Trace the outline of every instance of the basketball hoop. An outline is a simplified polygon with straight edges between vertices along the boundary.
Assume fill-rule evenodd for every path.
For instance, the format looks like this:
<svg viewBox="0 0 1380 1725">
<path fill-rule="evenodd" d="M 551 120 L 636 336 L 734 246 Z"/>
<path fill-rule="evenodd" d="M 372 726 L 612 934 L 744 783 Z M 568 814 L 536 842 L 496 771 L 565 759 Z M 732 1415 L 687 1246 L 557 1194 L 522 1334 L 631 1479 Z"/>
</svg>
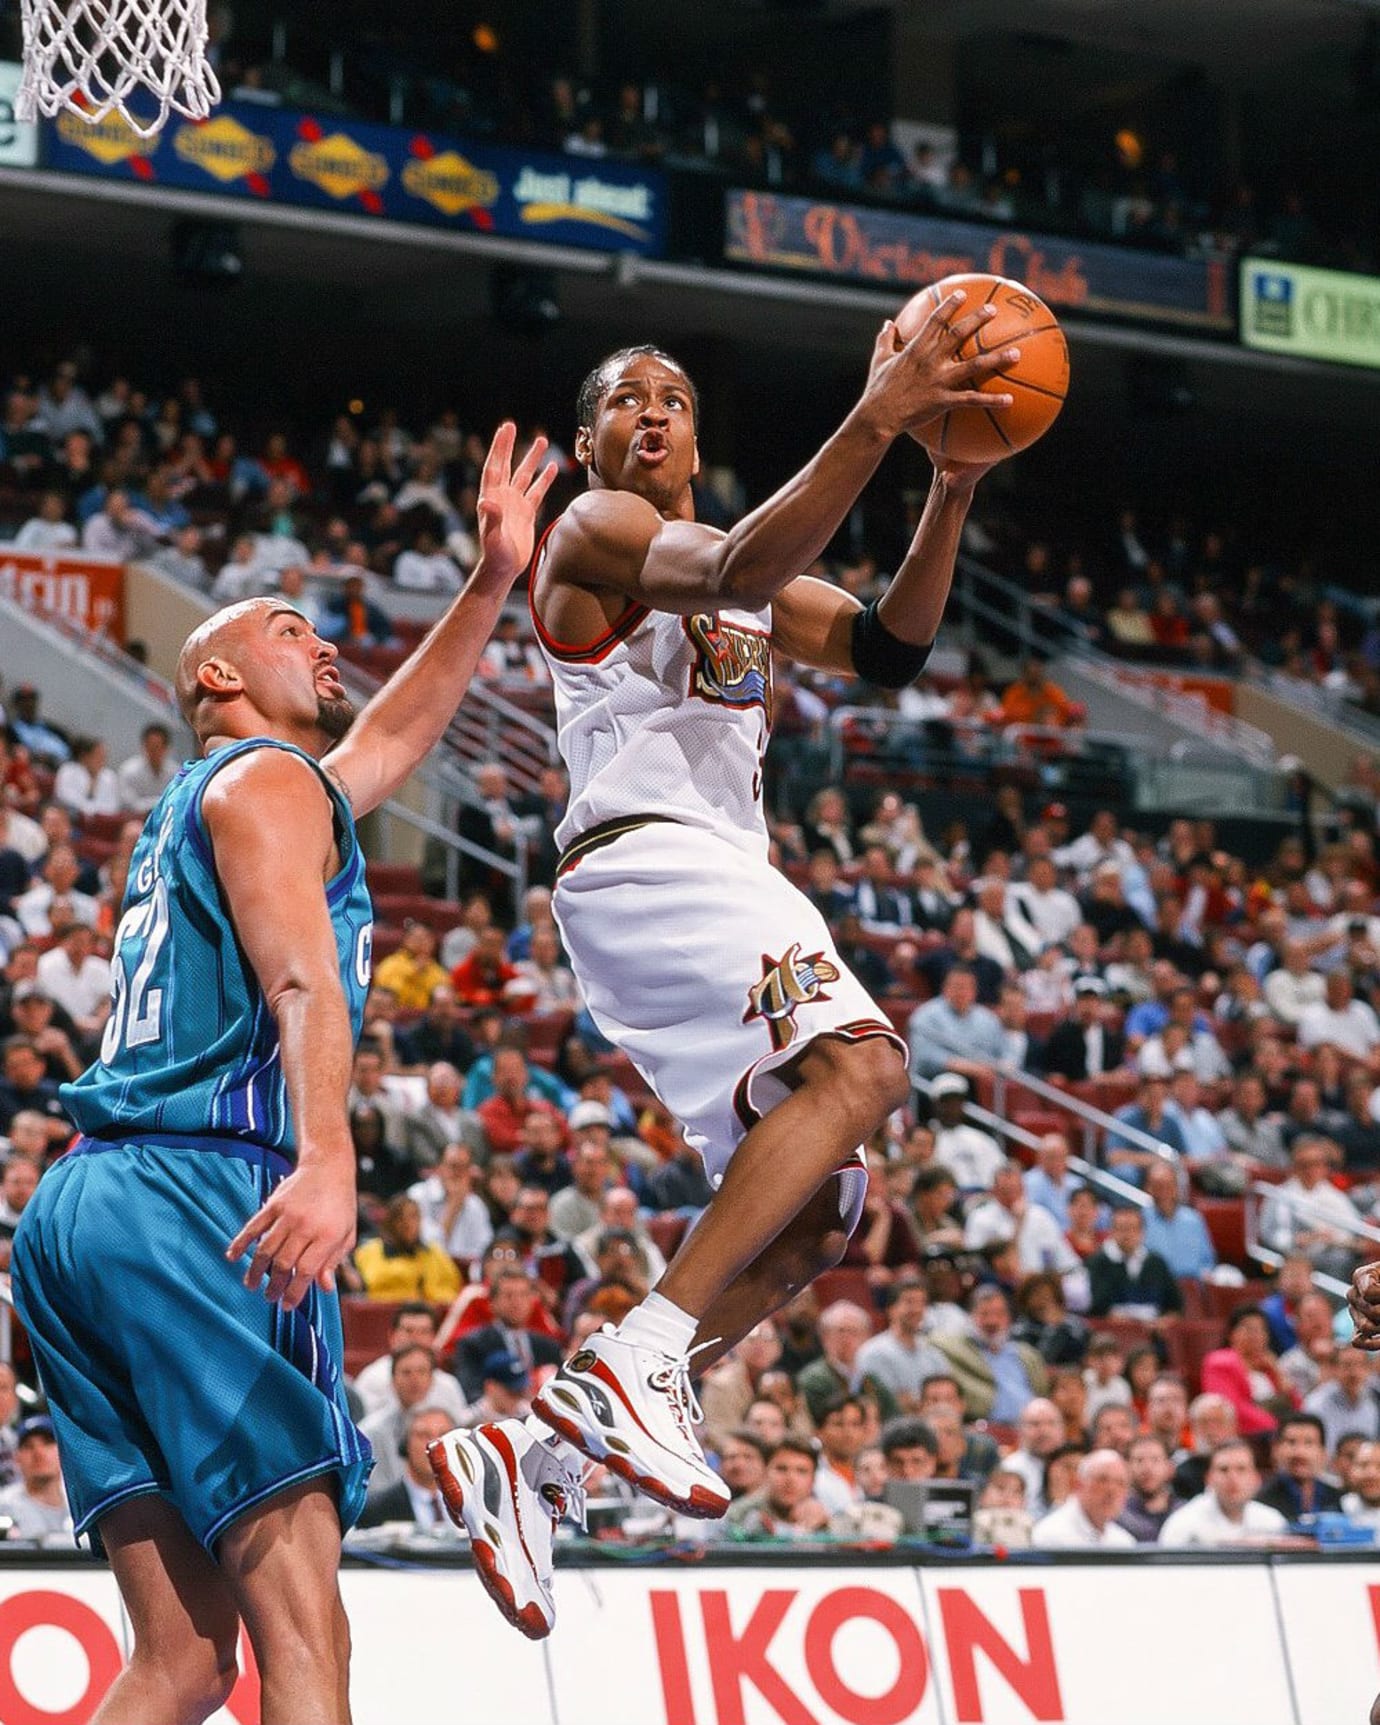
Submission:
<svg viewBox="0 0 1380 1725">
<path fill-rule="evenodd" d="M 206 0 L 22 0 L 24 71 L 16 102 L 16 117 L 24 122 L 70 110 L 92 125 L 115 112 L 142 138 L 160 131 L 172 109 L 194 120 L 206 118 L 220 97 L 219 83 L 206 55 L 208 33 Z M 153 116 L 130 107 L 130 98 L 145 91 L 158 106 Z"/>
</svg>

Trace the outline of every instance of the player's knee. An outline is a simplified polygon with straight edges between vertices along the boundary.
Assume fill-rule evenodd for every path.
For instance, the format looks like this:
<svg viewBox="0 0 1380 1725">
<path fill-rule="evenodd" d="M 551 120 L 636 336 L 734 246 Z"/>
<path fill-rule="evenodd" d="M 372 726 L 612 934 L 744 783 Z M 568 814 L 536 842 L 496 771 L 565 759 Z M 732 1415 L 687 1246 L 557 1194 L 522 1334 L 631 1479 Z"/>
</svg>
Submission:
<svg viewBox="0 0 1380 1725">
<path fill-rule="evenodd" d="M 827 1087 L 844 1098 L 857 1118 L 859 1137 L 864 1137 L 894 1111 L 909 1101 L 910 1088 L 904 1060 L 896 1046 L 878 1036 L 855 1042 L 828 1035 L 815 1039 L 800 1070 L 807 1083 Z"/>
<path fill-rule="evenodd" d="M 845 1044 L 838 1050 L 845 1079 L 865 1118 L 873 1123 L 868 1130 L 883 1122 L 894 1111 L 905 1106 L 909 1100 L 910 1088 L 905 1062 L 893 1044 L 877 1036 L 854 1044 Z"/>
<path fill-rule="evenodd" d="M 850 1236 L 841 1222 L 823 1234 L 818 1243 L 815 1261 L 810 1279 L 836 1267 L 842 1262 L 847 1250 Z"/>
</svg>

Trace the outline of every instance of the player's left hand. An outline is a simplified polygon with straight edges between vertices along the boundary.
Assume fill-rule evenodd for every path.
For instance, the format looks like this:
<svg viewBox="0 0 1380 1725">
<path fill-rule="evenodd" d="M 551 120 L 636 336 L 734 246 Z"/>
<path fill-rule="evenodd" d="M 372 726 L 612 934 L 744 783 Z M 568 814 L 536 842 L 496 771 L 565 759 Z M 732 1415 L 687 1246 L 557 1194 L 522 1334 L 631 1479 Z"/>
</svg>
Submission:
<svg viewBox="0 0 1380 1725">
<path fill-rule="evenodd" d="M 290 1310 L 299 1305 L 313 1283 L 327 1293 L 335 1289 L 335 1270 L 355 1245 L 356 1201 L 353 1178 L 345 1179 L 333 1168 L 307 1165 L 288 1175 L 229 1245 L 225 1255 L 232 1263 L 253 1248 L 253 1256 L 243 1280 L 251 1291 L 261 1287 L 266 1299 Z"/>
<path fill-rule="evenodd" d="M 537 471 L 549 444 L 545 437 L 536 437 L 518 465 L 512 466 L 517 434 L 515 423 L 506 421 L 497 429 L 482 471 L 477 506 L 477 518 L 481 557 L 473 575 L 476 584 L 503 597 L 530 563 L 534 549 L 536 520 L 542 503 L 558 471 L 554 462 Z"/>
<path fill-rule="evenodd" d="M 1352 1287 L 1348 1294 L 1348 1306 L 1356 1328 L 1353 1345 L 1367 1352 L 1380 1351 L 1380 1264 L 1361 1265 L 1353 1274 Z"/>
<path fill-rule="evenodd" d="M 936 474 L 943 475 L 947 488 L 951 491 L 971 493 L 978 483 L 998 463 L 994 462 L 981 463 L 961 461 L 927 448 Z"/>
</svg>

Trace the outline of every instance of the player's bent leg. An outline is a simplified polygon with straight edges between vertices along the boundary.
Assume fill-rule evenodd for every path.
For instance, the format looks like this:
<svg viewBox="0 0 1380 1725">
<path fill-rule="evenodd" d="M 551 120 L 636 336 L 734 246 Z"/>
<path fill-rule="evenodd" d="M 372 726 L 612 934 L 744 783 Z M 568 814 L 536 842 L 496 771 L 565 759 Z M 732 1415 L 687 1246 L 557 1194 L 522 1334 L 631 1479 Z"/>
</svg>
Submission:
<svg viewBox="0 0 1380 1725">
<path fill-rule="evenodd" d="M 101 1517 L 97 1525 L 130 1618 L 134 1641 L 130 1663 L 116 1680 L 94 1716 L 93 1725 L 198 1725 L 225 1704 L 235 1684 L 239 1618 L 235 1600 L 222 1574 L 174 1508 L 164 1498 L 146 1494 L 123 1503 Z"/>
<path fill-rule="evenodd" d="M 853 1040 L 821 1034 L 802 1051 L 789 1076 L 796 1089 L 749 1130 L 729 1162 L 722 1185 L 655 1291 L 676 1324 L 690 1318 L 707 1345 L 716 1336 L 703 1321 L 724 1292 L 769 1250 L 827 1183 L 837 1194 L 839 1173 L 853 1163 L 858 1145 L 908 1096 L 908 1080 L 899 1050 L 888 1038 Z M 692 1427 L 700 1419 L 689 1376 L 709 1350 L 683 1354 L 649 1337 L 657 1322 L 636 1327 L 631 1318 L 616 1332 L 606 1325 L 534 1397 L 533 1412 L 576 1449 L 666 1506 L 691 1516 L 717 1517 L 728 1507 L 728 1489 L 706 1462 Z M 823 1206 L 801 1230 L 816 1233 L 816 1249 L 802 1261 L 803 1238 L 791 1241 L 792 1275 L 825 1265 L 848 1232 L 836 1202 L 831 1216 Z M 757 1302 L 748 1294 L 739 1313 Z M 632 1318 L 649 1311 L 650 1300 Z"/>
<path fill-rule="evenodd" d="M 835 1176 L 826 1181 L 787 1228 L 720 1294 L 700 1320 L 695 1337 L 695 1363 L 697 1374 L 706 1370 L 726 1354 L 757 1325 L 787 1303 L 820 1274 L 835 1267 L 844 1257 L 850 1235 L 844 1223 L 840 1185 L 849 1176 Z M 866 1179 L 859 1165 L 855 1179 Z"/>
<path fill-rule="evenodd" d="M 701 1319 L 724 1290 L 768 1248 L 828 1180 L 852 1160 L 857 1149 L 910 1095 L 904 1060 L 894 1043 L 878 1036 L 856 1041 L 820 1034 L 804 1050 L 792 1070 L 793 1093 L 750 1128 L 729 1161 L 720 1188 L 659 1283 L 656 1291 L 685 1311 Z"/>
<path fill-rule="evenodd" d="M 338 1586 L 341 1528 L 332 1483 L 318 1477 L 291 1488 L 244 1515 L 224 1532 L 217 1547 L 221 1568 L 246 1625 L 260 1674 L 262 1725 L 349 1725 L 350 1634 Z"/>
</svg>

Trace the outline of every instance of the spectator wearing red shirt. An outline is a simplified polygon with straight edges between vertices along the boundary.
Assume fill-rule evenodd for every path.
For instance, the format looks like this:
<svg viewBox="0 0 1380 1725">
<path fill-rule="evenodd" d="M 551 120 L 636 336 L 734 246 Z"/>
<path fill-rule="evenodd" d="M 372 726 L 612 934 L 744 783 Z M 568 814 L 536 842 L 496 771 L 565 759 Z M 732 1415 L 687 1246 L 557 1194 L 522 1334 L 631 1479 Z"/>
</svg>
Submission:
<svg viewBox="0 0 1380 1725">
<path fill-rule="evenodd" d="M 539 1110 L 555 1119 L 560 1129 L 560 1141 L 564 1140 L 564 1123 L 561 1116 L 539 1093 L 532 1084 L 526 1059 L 520 1050 L 510 1047 L 500 1047 L 494 1054 L 492 1072 L 494 1093 L 476 1109 L 492 1154 L 511 1156 L 528 1146 L 524 1123 L 533 1111 Z"/>
<path fill-rule="evenodd" d="M 474 949 L 451 972 L 451 983 L 459 1000 L 466 1005 L 476 1006 L 496 1004 L 502 1000 L 505 988 L 522 974 L 505 959 L 505 936 L 501 928 L 491 926 L 481 931 Z"/>
<path fill-rule="evenodd" d="M 304 466 L 289 451 L 286 438 L 282 433 L 275 433 L 268 438 L 260 464 L 272 478 L 286 481 L 301 499 L 310 496 L 312 489 L 311 480 Z"/>
</svg>

